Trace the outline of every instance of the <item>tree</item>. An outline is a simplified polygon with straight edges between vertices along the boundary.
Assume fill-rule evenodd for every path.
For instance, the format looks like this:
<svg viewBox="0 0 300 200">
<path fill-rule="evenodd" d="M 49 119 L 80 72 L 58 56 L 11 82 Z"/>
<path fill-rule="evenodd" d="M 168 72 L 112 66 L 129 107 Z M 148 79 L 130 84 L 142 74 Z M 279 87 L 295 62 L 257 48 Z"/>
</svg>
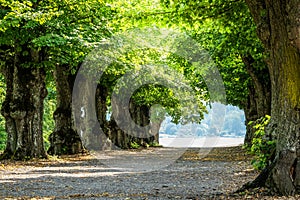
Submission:
<svg viewBox="0 0 300 200">
<path fill-rule="evenodd" d="M 300 60 L 299 51 L 300 47 L 299 30 L 299 1 L 293 0 L 288 2 L 279 0 L 272 1 L 258 0 L 246 0 L 248 6 L 257 26 L 257 34 L 264 46 L 266 59 L 267 69 L 264 67 L 254 73 L 253 68 L 254 64 L 263 62 L 263 60 L 257 60 L 249 48 L 250 52 L 245 51 L 240 55 L 247 71 L 251 77 L 253 82 L 252 89 L 250 87 L 249 103 L 251 110 L 256 112 L 261 110 L 254 108 L 254 106 L 263 110 L 267 107 L 267 112 L 271 112 L 272 119 L 269 128 L 269 133 L 272 137 L 277 139 L 276 157 L 272 165 L 261 174 L 265 174 L 260 176 L 260 184 L 264 184 L 264 178 L 268 178 L 267 183 L 278 192 L 289 195 L 295 193 L 299 187 L 299 163 L 298 159 L 299 143 L 299 124 L 300 78 Z M 244 2 L 232 0 L 226 1 L 213 1 L 212 0 L 199 2 L 189 1 L 161 1 L 167 9 L 157 14 L 164 14 L 169 16 L 168 20 L 173 23 L 182 25 L 183 21 L 194 24 L 194 27 L 199 27 L 204 20 L 208 18 L 222 18 L 229 19 L 225 16 L 234 16 L 243 19 L 244 11 L 248 12 L 245 8 Z M 268 74 L 269 71 L 269 77 L 257 78 L 257 74 Z M 143 16 L 156 15 L 155 13 L 147 13 Z M 268 90 L 271 84 L 271 95 Z M 248 37 L 241 37 L 242 41 Z M 257 96 L 259 101 L 254 101 Z M 234 37 L 237 41 L 240 37 Z M 253 28 L 253 26 L 246 28 Z"/>
<path fill-rule="evenodd" d="M 22 159 L 34 157 L 47 157 L 44 148 L 42 132 L 43 108 L 43 101 L 47 94 L 45 86 L 45 70 L 44 70 L 46 55 L 45 48 L 37 48 L 32 42 L 34 38 L 40 36 L 38 35 L 46 29 L 41 25 L 45 19 L 45 15 L 39 11 L 38 6 L 39 2 L 31 2 L 29 1 L 22 3 L 18 1 L 1 1 L 1 21 L 0 30 L 2 36 L 0 40 L 2 65 L 1 70 L 6 82 L 6 95 L 4 103 L 3 102 L 1 112 L 6 121 L 7 142 L 3 157 L 8 158 L 12 157 L 16 159 Z M 29 30 L 31 34 L 28 34 Z"/>
<path fill-rule="evenodd" d="M 129 31 L 122 34 L 118 40 L 114 41 L 104 49 L 101 49 L 100 53 L 89 55 L 84 64 L 86 74 L 80 72 L 78 76 L 88 76 L 88 71 L 92 71 L 91 75 L 98 74 L 94 71 L 100 70 L 101 74 L 101 79 L 97 82 L 96 99 L 97 118 L 104 133 L 117 147 L 128 148 L 132 142 L 142 145 L 148 143 L 158 142 L 158 131 L 162 120 L 158 113 L 157 118 L 153 119 L 154 115 L 150 115 L 151 110 L 151 106 L 159 104 L 178 122 L 184 123 L 190 120 L 198 120 L 204 117 L 202 113 L 204 109 L 200 100 L 205 99 L 201 89 L 196 93 L 199 106 L 197 108 L 195 102 L 185 105 L 180 105 L 179 99 L 186 99 L 185 103 L 191 102 L 192 98 L 188 98 L 190 94 L 186 91 L 189 84 L 195 89 L 199 85 L 199 81 L 192 83 L 197 79 L 195 75 L 199 76 L 195 69 L 187 68 L 186 65 L 191 65 L 190 63 L 179 62 L 180 59 L 170 55 L 169 45 L 163 46 L 164 50 L 161 50 L 162 46 L 158 46 L 156 42 L 161 43 L 162 37 L 166 36 L 161 34 L 159 29 L 153 29 L 144 29 Z M 86 115 L 86 124 L 79 124 L 87 136 L 84 140 L 94 149 L 102 149 L 101 145 L 94 144 L 94 141 L 100 141 L 102 136 L 96 133 L 99 131 L 91 121 L 97 121 L 94 119 L 89 119 Z M 88 113 L 95 108 L 90 108 L 93 103 L 93 98 L 89 103 L 82 97 L 90 95 L 92 85 L 87 87 L 79 81 L 79 88 L 85 87 L 86 92 L 81 94 L 76 97 L 75 101 L 79 101 L 78 108 L 81 107 Z M 119 96 L 114 99 L 109 97 L 117 94 L 130 94 L 129 106 L 126 105 L 127 101 L 121 101 L 128 96 Z M 199 114 L 192 118 L 190 112 L 182 113 L 182 107 L 187 106 L 194 109 L 187 109 Z M 123 44 L 128 49 L 120 51 L 114 49 L 116 41 Z M 98 66 L 103 66 L 102 60 L 109 60 L 111 64 L 105 69 L 97 69 Z M 109 120 L 107 117 L 107 112 L 110 106 L 113 108 Z M 174 92 L 168 86 L 174 87 L 172 89 L 178 90 L 174 98 Z M 130 123 L 125 119 L 132 119 L 135 123 Z M 137 39 L 139 34 L 142 39 L 143 43 Z M 183 79 L 183 73 L 190 82 Z M 145 129 L 134 126 L 136 125 L 144 127 Z M 141 45 L 148 44 L 143 47 L 137 48 Z M 126 108 L 131 112 L 126 114 Z M 88 127 L 92 127 L 89 134 Z M 173 32 L 167 37 L 172 37 Z M 126 37 L 121 40 L 122 36 Z M 117 85 L 121 81 L 122 84 Z M 151 134 L 147 134 L 150 130 Z"/>
<path fill-rule="evenodd" d="M 55 128 L 49 138 L 50 146 L 48 153 L 53 154 L 74 154 L 84 151 L 79 135 L 74 124 L 74 117 L 72 114 L 72 94 L 76 73 L 85 57 L 92 49 L 96 47 L 103 38 L 107 37 L 111 34 L 108 25 L 108 20 L 111 15 L 111 9 L 101 1 L 93 0 L 88 1 L 57 1 L 57 5 L 53 5 L 53 9 L 57 9 L 64 12 L 64 14 L 56 17 L 47 23 L 48 28 L 45 34 L 37 40 L 41 46 L 46 45 L 48 46 L 48 53 L 51 58 L 51 62 L 54 63 L 54 78 L 56 83 L 57 97 L 57 107 L 54 113 L 55 124 Z M 61 24 L 68 24 L 68 26 L 61 26 Z"/>
<path fill-rule="evenodd" d="M 72 123 L 71 109 L 70 105 L 74 75 L 78 66 L 88 51 L 96 46 L 99 40 L 109 33 L 108 29 L 104 28 L 107 23 L 104 14 L 110 15 L 109 7 L 104 5 L 103 1 L 93 0 L 89 1 L 28 1 L 24 2 L 16 1 L 1 1 L 1 24 L 0 29 L 3 34 L 0 43 L 1 44 L 2 70 L 7 86 L 6 95 L 6 99 L 2 107 L 2 113 L 5 117 L 8 136 L 5 154 L 8 157 L 14 156 L 16 158 L 47 156 L 43 147 L 42 128 L 43 100 L 46 96 L 45 81 L 45 74 L 53 69 L 56 75 L 57 91 L 57 109 L 55 113 L 56 126 L 55 130 L 50 139 L 51 145 L 49 152 L 54 154 L 69 153 L 75 153 L 82 150 L 82 145 Z"/>
<path fill-rule="evenodd" d="M 292 195 L 299 191 L 300 180 L 299 145 L 300 115 L 300 36 L 300 27 L 299 22 L 300 6 L 300 2 L 296 0 L 288 1 L 275 0 L 271 2 L 262 0 L 245 0 L 252 14 L 254 20 L 257 26 L 257 34 L 263 43 L 268 55 L 267 62 L 270 73 L 272 94 L 271 111 L 271 121 L 268 128 L 269 134 L 273 135 L 277 140 L 276 155 L 272 165 L 266 171 L 267 185 L 280 193 L 286 195 Z M 265 183 L 265 180 L 260 180 L 261 185 Z"/>
<path fill-rule="evenodd" d="M 226 90 L 227 102 L 237 106 L 244 110 L 246 118 L 245 124 L 248 125 L 249 122 L 254 121 L 270 113 L 270 105 L 271 97 L 269 73 L 266 64 L 263 60 L 263 53 L 264 49 L 255 34 L 255 27 L 245 6 L 237 6 L 237 9 L 244 10 L 243 16 L 238 15 L 234 12 L 229 12 L 225 17 L 218 19 L 208 20 L 207 25 L 199 30 L 194 30 L 197 34 L 196 36 L 205 47 L 209 49 L 213 58 L 217 64 L 222 76 Z M 251 145 L 254 134 L 252 126 L 247 126 L 247 130 L 244 142 L 247 145 Z M 216 26 L 216 23 L 218 28 L 212 28 Z"/>
<path fill-rule="evenodd" d="M 100 126 L 102 130 L 105 135 L 98 134 L 98 139 L 94 141 L 88 140 L 87 145 L 90 143 L 98 142 L 102 148 L 108 148 L 109 145 L 111 149 L 112 148 L 120 148 L 125 149 L 132 148 L 132 144 L 135 144 L 139 146 L 145 146 L 150 145 L 153 143 L 158 143 L 158 130 L 149 127 L 150 134 L 145 137 L 139 137 L 139 133 L 135 131 L 134 127 L 129 126 L 125 127 L 119 127 L 117 123 L 122 120 L 125 116 L 121 114 L 125 111 L 116 109 L 112 111 L 111 109 L 112 103 L 118 103 L 116 102 L 112 102 L 113 100 L 111 96 L 118 80 L 120 78 L 120 74 L 118 75 L 115 73 L 121 73 L 123 76 L 125 71 L 121 72 L 122 67 L 116 67 L 120 70 L 115 71 L 115 67 L 111 66 L 109 70 L 111 73 L 107 72 L 102 76 L 99 84 L 97 84 L 96 95 L 96 102 L 97 118 L 99 122 Z M 150 124 L 150 106 L 143 101 L 139 102 L 138 103 L 134 97 L 130 99 L 128 110 L 129 108 L 130 116 L 127 118 L 131 117 L 135 124 L 142 126 L 146 126 Z M 146 96 L 145 92 L 140 91 L 136 93 L 142 93 L 145 98 L 149 98 L 149 96 L 145 97 Z M 108 115 L 110 109 L 110 116 L 108 119 Z M 110 142 L 113 144 L 108 144 Z"/>
<path fill-rule="evenodd" d="M 269 71 L 263 59 L 264 48 L 255 34 L 255 26 L 248 9 L 245 3 L 241 1 L 232 1 L 201 1 L 199 4 L 192 1 L 186 1 L 180 4 L 180 1 L 172 5 L 165 1 L 165 4 L 170 13 L 171 21 L 184 26 L 202 46 L 208 50 L 218 67 L 223 79 L 226 90 L 227 103 L 238 106 L 244 110 L 246 118 L 246 126 L 250 121 L 254 121 L 270 113 L 270 104 L 271 100 Z M 247 126 L 247 130 L 245 138 L 245 144 L 251 145 L 252 140 L 254 133 L 252 126 Z"/>
<path fill-rule="evenodd" d="M 126 5 L 122 4 L 121 12 L 130 19 L 124 18 L 120 21 L 135 25 L 139 24 L 155 24 L 161 26 L 179 27 L 190 34 L 194 38 L 209 52 L 217 65 L 222 75 L 226 89 L 227 103 L 238 106 L 245 111 L 246 119 L 246 124 L 270 113 L 270 103 L 271 101 L 269 72 L 263 59 L 264 48 L 255 34 L 255 26 L 246 4 L 241 1 L 203 1 L 199 2 L 191 1 L 167 1 L 162 0 L 153 5 L 147 4 L 147 0 L 143 5 L 132 6 L 133 4 Z M 254 131 L 251 126 L 247 126 L 247 131 L 245 139 L 245 144 L 251 145 Z M 151 7 L 150 11 L 147 7 Z"/>
</svg>

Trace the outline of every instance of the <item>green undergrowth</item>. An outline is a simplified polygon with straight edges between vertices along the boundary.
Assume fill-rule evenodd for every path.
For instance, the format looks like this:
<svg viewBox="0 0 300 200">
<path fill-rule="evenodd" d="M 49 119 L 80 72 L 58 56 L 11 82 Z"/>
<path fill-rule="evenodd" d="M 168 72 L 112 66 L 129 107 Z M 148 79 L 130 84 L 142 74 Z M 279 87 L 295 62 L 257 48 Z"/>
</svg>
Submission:
<svg viewBox="0 0 300 200">
<path fill-rule="evenodd" d="M 265 129 L 268 124 L 269 124 L 271 117 L 267 115 L 255 121 L 249 122 L 248 126 L 252 125 L 255 130 L 253 139 L 252 144 L 250 147 L 246 147 L 249 152 L 254 155 L 254 158 L 251 163 L 255 169 L 260 170 L 261 170 L 271 163 L 270 162 L 270 161 L 273 154 L 276 148 L 276 141 L 271 138 L 266 132 Z"/>
</svg>

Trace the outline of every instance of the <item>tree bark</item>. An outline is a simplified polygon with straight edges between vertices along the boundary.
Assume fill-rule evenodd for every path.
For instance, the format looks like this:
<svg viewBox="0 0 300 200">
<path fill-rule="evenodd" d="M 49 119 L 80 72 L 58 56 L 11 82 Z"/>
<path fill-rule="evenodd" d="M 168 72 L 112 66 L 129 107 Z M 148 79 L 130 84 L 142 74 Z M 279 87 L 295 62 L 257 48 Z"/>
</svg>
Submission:
<svg viewBox="0 0 300 200">
<path fill-rule="evenodd" d="M 251 78 L 253 84 L 250 85 L 248 89 L 249 93 L 247 102 L 244 109 L 245 113 L 246 121 L 246 125 L 247 129 L 244 144 L 251 146 L 254 135 L 255 130 L 253 128 L 254 124 L 250 125 L 247 124 L 251 121 L 255 121 L 260 118 L 266 115 L 271 115 L 271 88 L 270 75 L 267 67 L 265 63 L 260 63 L 260 65 L 266 66 L 259 70 L 260 66 L 255 66 L 258 61 L 255 61 L 251 55 L 241 57 L 244 63 L 247 71 Z"/>
<path fill-rule="evenodd" d="M 130 101 L 129 110 L 131 116 L 125 116 L 121 114 L 125 111 L 119 110 L 115 110 L 115 113 L 112 113 L 111 117 L 108 121 L 106 114 L 108 109 L 107 106 L 107 99 L 110 93 L 108 89 L 104 85 L 99 84 L 96 91 L 97 117 L 99 121 L 101 128 L 105 134 L 108 140 L 118 148 L 126 149 L 131 148 L 131 144 L 134 143 L 145 147 L 152 143 L 158 143 L 158 134 L 161 122 L 159 123 L 156 122 L 152 124 L 147 131 L 148 137 L 142 136 L 143 133 L 138 132 L 136 128 L 131 126 L 129 123 L 125 130 L 123 130 L 118 126 L 117 121 L 122 123 L 122 117 L 131 117 L 135 124 L 144 127 L 150 124 L 150 118 L 149 107 L 141 105 L 137 105 L 133 100 Z M 102 141 L 102 142 L 106 149 L 109 145 L 112 149 L 114 147 L 108 144 Z M 112 103 L 117 103 L 116 101 Z"/>
<path fill-rule="evenodd" d="M 101 97 L 104 96 L 106 97 L 106 92 L 99 89 L 95 83 L 95 80 L 91 80 L 90 77 L 84 75 L 79 72 L 76 77 L 76 82 L 73 89 L 73 102 L 72 102 L 74 117 L 75 124 L 78 131 L 83 144 L 86 149 L 91 152 L 96 151 L 107 150 L 111 149 L 111 145 L 109 139 L 104 133 L 103 125 L 99 125 L 99 120 L 103 124 L 106 119 L 106 103 L 105 107 L 101 104 L 102 100 Z"/>
<path fill-rule="evenodd" d="M 27 49 L 23 46 L 23 51 L 27 50 L 30 54 L 30 55 L 25 56 L 16 52 L 12 62 L 8 63 L 3 71 L 7 87 L 5 100 L 2 106 L 1 112 L 6 121 L 5 127 L 6 125 L 7 139 L 6 148 L 2 157 L 4 158 L 21 159 L 39 158 L 41 157 L 45 158 L 47 156 L 44 149 L 42 128 L 44 99 L 47 95 L 47 91 L 45 85 L 45 71 L 41 68 L 34 66 L 22 66 L 22 64 L 27 64 L 30 62 L 41 62 L 41 53 L 32 49 Z"/>
<path fill-rule="evenodd" d="M 248 87 L 248 91 L 249 93 L 247 98 L 247 102 L 245 104 L 244 108 L 245 118 L 246 132 L 244 140 L 244 144 L 248 146 L 249 147 L 251 147 L 254 136 L 255 128 L 254 130 L 253 125 L 248 125 L 250 121 L 255 121 L 260 118 L 259 117 L 257 110 L 257 104 L 256 100 L 257 100 L 255 93 L 256 94 L 255 90 L 252 84 Z"/>
<path fill-rule="evenodd" d="M 55 77 L 57 96 L 56 95 L 57 101 L 57 107 L 53 115 L 55 122 L 55 128 L 54 132 L 50 134 L 49 139 L 50 143 L 50 147 L 48 153 L 53 155 L 70 154 L 74 154 L 79 153 L 84 151 L 84 149 L 80 138 L 74 126 L 74 119 L 72 115 L 72 92 L 75 79 L 75 75 L 71 74 L 71 70 L 69 66 L 61 65 L 57 65 L 55 71 Z"/>
<path fill-rule="evenodd" d="M 287 1 L 279 0 L 270 1 L 266 0 L 246 0 L 249 8 L 257 25 L 257 34 L 262 41 L 266 49 L 269 56 L 267 62 L 270 73 L 272 91 L 271 114 L 271 122 L 269 126 L 268 131 L 277 138 L 276 156 L 273 162 L 273 167 L 270 171 L 266 184 L 277 192 L 286 195 L 292 195 L 299 192 L 300 184 L 300 116 L 300 24 L 300 0 L 294 0 Z"/>
</svg>

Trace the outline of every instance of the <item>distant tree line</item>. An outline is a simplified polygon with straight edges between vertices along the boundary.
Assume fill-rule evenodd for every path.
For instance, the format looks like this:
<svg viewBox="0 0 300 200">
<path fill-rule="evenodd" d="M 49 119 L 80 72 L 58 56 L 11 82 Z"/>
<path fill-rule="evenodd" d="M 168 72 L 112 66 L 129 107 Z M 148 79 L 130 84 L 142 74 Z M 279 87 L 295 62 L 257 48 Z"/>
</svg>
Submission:
<svg viewBox="0 0 300 200">
<path fill-rule="evenodd" d="M 221 130 L 215 130 L 212 125 L 210 120 L 213 114 L 212 113 L 213 111 L 207 106 L 208 114 L 204 113 L 204 119 L 198 124 L 190 124 L 188 129 L 191 133 L 180 134 L 181 128 L 184 125 L 172 123 L 172 117 L 167 117 L 163 122 L 160 129 L 160 134 L 166 134 L 172 136 L 178 137 L 183 136 L 199 137 L 208 136 L 234 137 L 244 137 L 246 133 L 245 116 L 244 111 L 235 106 L 227 105 L 226 108 L 226 113 L 224 119 L 223 125 Z"/>
</svg>

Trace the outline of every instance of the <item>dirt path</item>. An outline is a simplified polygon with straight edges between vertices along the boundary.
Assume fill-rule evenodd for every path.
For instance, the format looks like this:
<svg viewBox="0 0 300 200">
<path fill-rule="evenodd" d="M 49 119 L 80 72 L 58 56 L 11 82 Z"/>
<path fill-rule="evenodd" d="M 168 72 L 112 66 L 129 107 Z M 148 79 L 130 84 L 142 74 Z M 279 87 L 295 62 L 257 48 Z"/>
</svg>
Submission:
<svg viewBox="0 0 300 200">
<path fill-rule="evenodd" d="M 235 196 L 227 196 L 238 188 L 243 184 L 254 178 L 257 174 L 249 164 L 249 158 L 240 147 L 215 148 L 206 156 L 207 152 L 199 149 L 189 149 L 182 155 L 182 149 L 170 148 L 152 148 L 145 150 L 117 151 L 109 152 L 96 158 L 90 155 L 72 156 L 47 160 L 43 160 L 27 162 L 2 162 L 0 168 L 0 199 L 112 199 L 221 199 L 227 198 L 231 199 Z M 253 194 L 240 194 L 237 198 L 254 198 Z M 167 166 L 165 160 L 170 161 Z"/>
</svg>

